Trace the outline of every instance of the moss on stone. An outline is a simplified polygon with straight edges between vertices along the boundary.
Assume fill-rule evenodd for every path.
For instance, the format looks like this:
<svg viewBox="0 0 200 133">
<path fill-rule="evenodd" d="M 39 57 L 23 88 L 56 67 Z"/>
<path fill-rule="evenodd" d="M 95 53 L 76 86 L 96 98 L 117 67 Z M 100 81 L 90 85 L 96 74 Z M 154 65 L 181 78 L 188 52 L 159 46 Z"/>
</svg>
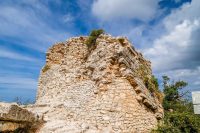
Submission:
<svg viewBox="0 0 200 133">
<path fill-rule="evenodd" d="M 50 66 L 49 65 L 45 65 L 42 70 L 43 74 L 44 73 L 50 69 Z"/>
</svg>

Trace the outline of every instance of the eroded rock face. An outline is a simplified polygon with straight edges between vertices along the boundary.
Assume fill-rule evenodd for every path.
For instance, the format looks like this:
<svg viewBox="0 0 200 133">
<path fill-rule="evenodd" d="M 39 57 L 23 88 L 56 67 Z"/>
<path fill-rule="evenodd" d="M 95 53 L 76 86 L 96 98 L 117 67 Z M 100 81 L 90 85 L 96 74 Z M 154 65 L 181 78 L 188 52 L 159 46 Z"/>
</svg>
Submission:
<svg viewBox="0 0 200 133">
<path fill-rule="evenodd" d="M 31 112 L 21 107 L 15 103 L 4 103 L 0 102 L 0 132 L 7 132 L 5 133 L 12 132 L 30 132 L 34 131 L 34 127 L 38 124 L 40 123 L 40 121 L 39 116 L 37 116 Z"/>
<path fill-rule="evenodd" d="M 156 128 L 159 119 L 163 118 L 163 109 L 155 93 L 149 91 L 144 84 L 143 77 L 152 77 L 150 62 L 144 59 L 142 55 L 135 50 L 126 38 L 116 38 L 104 34 L 99 37 L 96 42 L 96 48 L 89 52 L 87 46 L 85 43 L 87 37 L 80 37 L 72 38 L 65 42 L 56 44 L 47 51 L 46 64 L 41 73 L 39 81 L 37 98 L 36 103 L 33 107 L 28 108 L 33 112 L 43 115 L 45 123 L 38 132 L 50 132 L 61 133 L 70 132 L 74 133 L 89 132 L 102 132 L 106 131 L 123 133 L 150 132 L 152 128 Z"/>
<path fill-rule="evenodd" d="M 39 80 L 37 98 L 35 104 L 22 107 L 15 104 L 10 104 L 0 103 L 0 132 L 22 132 L 25 128 L 27 132 L 50 133 L 134 133 L 147 133 L 157 126 L 158 122 L 163 116 L 163 109 L 159 100 L 160 99 L 158 92 L 154 92 L 146 87 L 145 79 L 150 79 L 152 75 L 150 62 L 144 59 L 142 55 L 135 50 L 126 38 L 118 37 L 114 37 L 104 34 L 97 37 L 95 49 L 90 50 L 85 43 L 88 37 L 80 37 L 72 38 L 65 42 L 55 44 L 47 51 L 46 60 L 46 64 L 43 68 Z"/>
</svg>

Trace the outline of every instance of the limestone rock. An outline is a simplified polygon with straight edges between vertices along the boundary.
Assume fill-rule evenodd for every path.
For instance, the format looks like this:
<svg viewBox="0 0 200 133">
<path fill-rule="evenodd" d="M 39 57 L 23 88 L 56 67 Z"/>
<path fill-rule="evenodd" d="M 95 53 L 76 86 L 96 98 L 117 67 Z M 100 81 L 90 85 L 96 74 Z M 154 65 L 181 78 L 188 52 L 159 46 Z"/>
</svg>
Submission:
<svg viewBox="0 0 200 133">
<path fill-rule="evenodd" d="M 4 103 L 0 102 L 0 131 L 3 132 L 7 132 L 16 131 L 14 132 L 21 130 L 30 129 L 34 124 L 39 123 L 40 120 L 38 116 L 37 116 L 31 112 L 27 110 L 22 108 L 15 103 Z"/>
</svg>

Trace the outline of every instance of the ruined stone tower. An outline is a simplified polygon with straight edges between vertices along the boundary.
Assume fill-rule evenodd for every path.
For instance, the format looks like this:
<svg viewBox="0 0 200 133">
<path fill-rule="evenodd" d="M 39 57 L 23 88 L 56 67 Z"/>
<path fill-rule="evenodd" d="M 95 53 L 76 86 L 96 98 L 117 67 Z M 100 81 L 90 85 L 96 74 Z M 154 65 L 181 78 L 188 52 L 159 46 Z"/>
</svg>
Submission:
<svg viewBox="0 0 200 133">
<path fill-rule="evenodd" d="M 151 66 L 150 62 L 144 59 L 141 53 L 137 52 L 126 38 L 120 37 L 113 37 L 106 34 L 102 34 L 97 38 L 94 50 L 89 50 L 85 43 L 88 37 L 78 37 L 72 38 L 65 42 L 58 43 L 54 45 L 47 51 L 46 58 L 46 63 L 41 72 L 38 85 L 38 89 L 36 102 L 34 105 L 30 105 L 25 108 L 34 114 L 43 121 L 35 132 L 44 133 L 102 133 L 106 132 L 113 133 L 145 133 L 150 131 L 157 126 L 158 122 L 163 116 L 163 109 L 160 102 L 161 97 L 158 91 L 154 91 L 155 86 L 152 87 L 151 79 L 152 77 Z M 151 85 L 151 89 L 147 88 Z"/>
</svg>

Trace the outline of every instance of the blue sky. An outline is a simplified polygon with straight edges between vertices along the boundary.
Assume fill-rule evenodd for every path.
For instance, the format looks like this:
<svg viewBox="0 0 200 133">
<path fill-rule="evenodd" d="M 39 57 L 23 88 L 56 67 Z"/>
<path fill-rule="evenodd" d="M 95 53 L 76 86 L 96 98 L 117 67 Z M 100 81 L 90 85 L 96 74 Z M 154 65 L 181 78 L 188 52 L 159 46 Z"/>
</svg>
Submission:
<svg viewBox="0 0 200 133">
<path fill-rule="evenodd" d="M 64 41 L 73 36 L 88 35 L 92 29 L 103 28 L 106 32 L 115 36 L 127 36 L 137 49 L 142 52 L 147 59 L 151 60 L 154 74 L 160 79 L 162 75 L 167 74 L 175 80 L 183 79 L 189 83 L 188 90 L 200 90 L 200 37 L 200 0 L 122 0 L 47 0 L 2 0 L 0 3 L 0 101 L 13 101 L 16 97 L 20 97 L 23 101 L 28 100 L 34 101 L 37 88 L 37 83 L 40 71 L 45 62 L 45 53 L 50 46 L 56 42 Z"/>
</svg>

